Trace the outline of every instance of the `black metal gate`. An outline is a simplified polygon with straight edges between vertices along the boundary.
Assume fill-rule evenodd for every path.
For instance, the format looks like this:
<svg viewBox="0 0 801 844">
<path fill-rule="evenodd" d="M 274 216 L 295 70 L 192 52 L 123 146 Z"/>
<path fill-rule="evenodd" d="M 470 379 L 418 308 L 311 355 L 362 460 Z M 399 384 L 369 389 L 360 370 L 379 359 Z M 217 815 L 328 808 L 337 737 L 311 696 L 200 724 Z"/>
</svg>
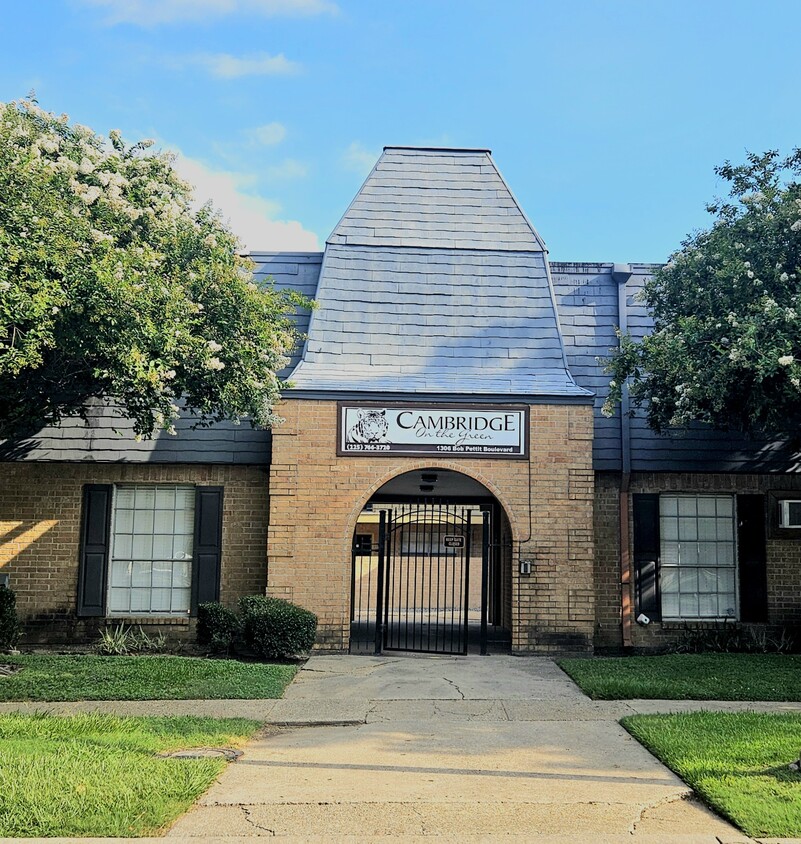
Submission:
<svg viewBox="0 0 801 844">
<path fill-rule="evenodd" d="M 495 580 L 494 566 L 490 566 L 491 508 L 426 502 L 392 505 L 380 510 L 370 533 L 357 533 L 354 539 L 351 599 L 351 652 L 378 652 L 394 650 L 444 654 L 466 654 L 472 629 L 478 633 L 481 652 L 486 653 L 488 616 L 495 612 L 490 600 L 491 581 Z"/>
</svg>

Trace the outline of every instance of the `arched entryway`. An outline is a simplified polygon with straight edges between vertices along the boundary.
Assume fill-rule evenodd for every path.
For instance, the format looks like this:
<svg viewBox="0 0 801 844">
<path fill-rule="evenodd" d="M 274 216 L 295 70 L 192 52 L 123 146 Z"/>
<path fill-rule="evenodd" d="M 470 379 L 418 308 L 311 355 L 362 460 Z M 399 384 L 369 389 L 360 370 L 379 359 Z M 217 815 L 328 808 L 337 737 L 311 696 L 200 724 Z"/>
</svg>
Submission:
<svg viewBox="0 0 801 844">
<path fill-rule="evenodd" d="M 353 535 L 350 626 L 350 650 L 353 654 L 398 651 L 450 654 L 506 652 L 510 649 L 511 605 L 511 529 L 504 508 L 483 484 L 460 472 L 438 468 L 423 468 L 397 475 L 376 491 L 362 510 Z"/>
</svg>

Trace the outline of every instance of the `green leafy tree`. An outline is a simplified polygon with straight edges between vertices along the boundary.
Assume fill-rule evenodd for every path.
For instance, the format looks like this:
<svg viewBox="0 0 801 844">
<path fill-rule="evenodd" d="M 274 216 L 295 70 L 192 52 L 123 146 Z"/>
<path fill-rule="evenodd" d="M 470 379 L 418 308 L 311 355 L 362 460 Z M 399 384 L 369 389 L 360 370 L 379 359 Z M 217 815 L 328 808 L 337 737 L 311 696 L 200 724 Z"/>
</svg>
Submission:
<svg viewBox="0 0 801 844">
<path fill-rule="evenodd" d="M 87 407 L 102 398 L 133 420 L 136 435 L 148 437 L 158 428 L 171 431 L 181 403 L 203 424 L 247 416 L 253 425 L 269 426 L 276 420 L 272 409 L 282 385 L 275 374 L 298 339 L 290 315 L 298 305 L 308 304 L 301 296 L 254 284 L 250 263 L 237 255 L 237 240 L 209 205 L 193 211 L 191 188 L 176 175 L 170 155 L 148 152 L 149 140 L 127 146 L 115 131 L 105 140 L 89 129 L 43 110 L 31 99 L 0 105 L 0 438 L 15 438 L 68 415 L 85 415 Z"/>
<path fill-rule="evenodd" d="M 728 162 L 715 170 L 729 185 L 729 198 L 706 206 L 715 219 L 711 229 L 690 235 L 665 266 L 656 271 L 644 287 L 643 299 L 654 315 L 654 331 L 639 342 L 624 335 L 619 352 L 610 360 L 611 392 L 604 409 L 609 414 L 621 397 L 622 384 L 628 383 L 633 406 L 643 405 L 649 426 L 659 431 L 700 421 L 716 428 L 755 433 L 791 432 L 801 426 L 801 183 L 801 149 L 791 155 L 782 159 L 775 150 L 761 155 L 749 154 L 747 163 L 735 167 Z"/>
</svg>

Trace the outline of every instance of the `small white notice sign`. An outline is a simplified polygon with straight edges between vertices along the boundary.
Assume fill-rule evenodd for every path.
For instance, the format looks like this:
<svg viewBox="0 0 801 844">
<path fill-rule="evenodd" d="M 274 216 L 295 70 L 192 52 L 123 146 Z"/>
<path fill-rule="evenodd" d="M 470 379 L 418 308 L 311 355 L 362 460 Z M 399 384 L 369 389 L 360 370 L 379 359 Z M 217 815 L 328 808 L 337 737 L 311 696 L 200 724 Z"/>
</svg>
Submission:
<svg viewBox="0 0 801 844">
<path fill-rule="evenodd" d="M 460 535 L 445 535 L 443 543 L 446 548 L 461 548 L 465 547 L 465 537 Z"/>
</svg>

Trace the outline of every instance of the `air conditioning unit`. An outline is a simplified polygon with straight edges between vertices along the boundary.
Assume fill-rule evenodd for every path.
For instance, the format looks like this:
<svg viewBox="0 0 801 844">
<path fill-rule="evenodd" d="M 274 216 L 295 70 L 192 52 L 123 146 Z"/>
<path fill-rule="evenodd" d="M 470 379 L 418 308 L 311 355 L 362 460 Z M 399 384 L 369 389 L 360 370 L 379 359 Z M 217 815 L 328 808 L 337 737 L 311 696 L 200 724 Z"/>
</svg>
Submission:
<svg viewBox="0 0 801 844">
<path fill-rule="evenodd" d="M 801 499 L 785 499 L 781 501 L 781 519 L 780 526 L 784 528 L 801 529 Z"/>
</svg>

